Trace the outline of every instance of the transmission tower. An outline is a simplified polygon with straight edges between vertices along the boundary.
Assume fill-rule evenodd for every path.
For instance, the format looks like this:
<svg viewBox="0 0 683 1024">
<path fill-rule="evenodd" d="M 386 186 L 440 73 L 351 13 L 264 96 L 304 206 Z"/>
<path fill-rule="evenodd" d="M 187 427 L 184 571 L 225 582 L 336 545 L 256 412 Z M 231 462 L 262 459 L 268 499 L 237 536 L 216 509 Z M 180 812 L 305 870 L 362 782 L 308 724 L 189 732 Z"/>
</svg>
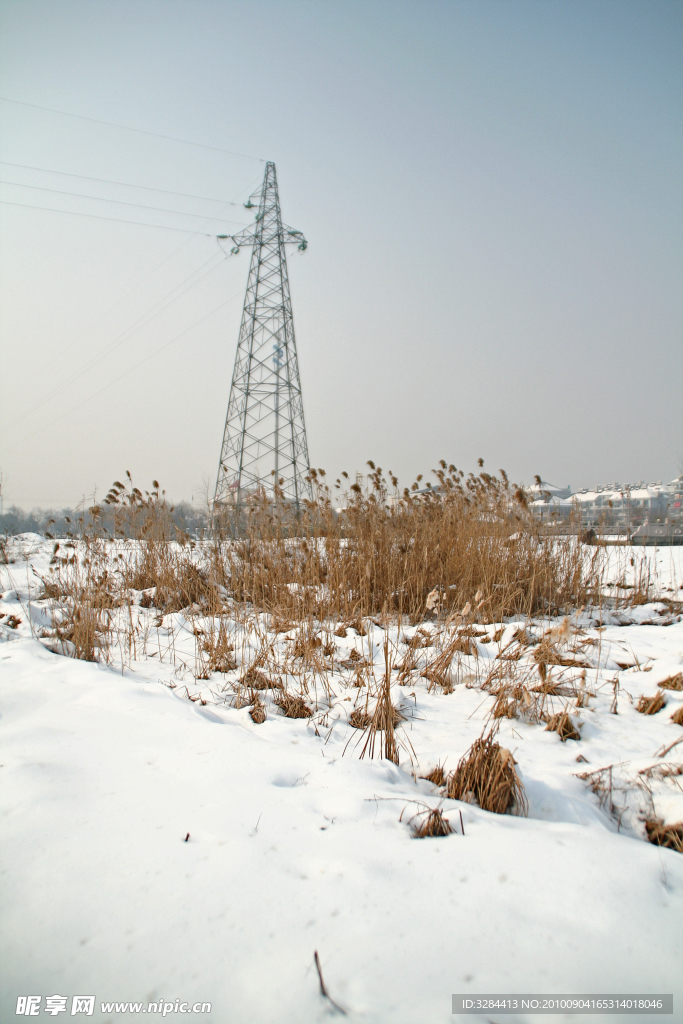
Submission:
<svg viewBox="0 0 683 1024">
<path fill-rule="evenodd" d="M 295 244 L 303 252 L 308 246 L 303 234 L 282 224 L 278 194 L 275 164 L 268 161 L 260 193 L 254 193 L 245 205 L 248 210 L 256 206 L 252 201 L 258 197 L 258 210 L 254 225 L 235 235 L 218 237 L 232 242 L 230 253 L 236 255 L 242 246 L 251 245 L 251 259 L 214 497 L 214 510 L 244 505 L 249 498 L 258 494 L 274 497 L 276 484 L 283 500 L 297 507 L 302 499 L 311 496 L 311 487 L 306 478 L 310 469 L 285 250 L 287 244 Z"/>
</svg>

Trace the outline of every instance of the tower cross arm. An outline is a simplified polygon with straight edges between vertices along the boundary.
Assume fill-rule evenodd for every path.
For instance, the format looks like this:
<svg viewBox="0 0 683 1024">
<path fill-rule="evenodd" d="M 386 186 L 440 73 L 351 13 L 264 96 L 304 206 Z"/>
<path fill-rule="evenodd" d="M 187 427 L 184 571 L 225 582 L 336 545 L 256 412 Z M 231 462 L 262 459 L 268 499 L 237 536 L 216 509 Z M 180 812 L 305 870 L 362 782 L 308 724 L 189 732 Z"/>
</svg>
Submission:
<svg viewBox="0 0 683 1024">
<path fill-rule="evenodd" d="M 237 255 L 242 247 L 247 245 L 251 246 L 257 241 L 259 234 L 259 224 L 244 229 L 240 232 L 233 235 L 220 235 L 216 236 L 219 241 L 224 240 L 232 242 L 232 246 L 230 250 L 230 255 Z M 309 244 L 301 231 L 283 225 L 282 227 L 285 244 L 296 244 L 300 251 L 305 251 Z"/>
<path fill-rule="evenodd" d="M 308 246 L 308 243 L 303 233 L 299 230 L 293 229 L 286 225 L 283 225 L 283 231 L 285 244 L 297 244 L 298 249 L 301 251 L 305 251 Z"/>
</svg>

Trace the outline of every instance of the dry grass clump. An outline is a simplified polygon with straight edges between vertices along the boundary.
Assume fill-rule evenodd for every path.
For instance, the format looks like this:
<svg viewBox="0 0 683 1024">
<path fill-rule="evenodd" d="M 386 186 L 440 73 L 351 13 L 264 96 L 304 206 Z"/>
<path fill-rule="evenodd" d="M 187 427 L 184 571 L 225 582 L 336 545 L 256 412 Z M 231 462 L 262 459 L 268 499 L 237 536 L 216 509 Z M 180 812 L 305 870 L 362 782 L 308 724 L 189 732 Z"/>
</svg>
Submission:
<svg viewBox="0 0 683 1024">
<path fill-rule="evenodd" d="M 581 739 L 580 732 L 577 725 L 573 721 L 567 709 L 550 717 L 546 727 L 546 731 L 555 731 L 559 736 L 563 743 L 570 739 L 577 741 Z"/>
<path fill-rule="evenodd" d="M 451 633 L 445 632 L 442 639 L 442 646 L 434 658 L 430 659 L 420 675 L 429 681 L 429 691 L 435 686 L 440 686 L 445 695 L 454 691 L 454 679 L 457 674 L 457 668 L 454 675 L 452 666 L 455 658 L 458 667 L 461 663 L 461 656 L 477 656 L 479 652 L 469 636 L 478 634 L 470 632 L 469 627 L 464 631 L 456 626 L 456 630 Z M 411 671 L 417 662 L 417 657 L 412 651 L 412 644 L 404 659 L 402 669 L 402 675 L 407 674 L 405 670 Z M 433 646 L 435 641 L 431 634 L 427 634 L 421 646 Z M 460 620 L 462 616 L 457 616 L 456 621 Z"/>
<path fill-rule="evenodd" d="M 251 710 L 249 713 L 255 724 L 262 724 L 266 721 L 267 714 L 265 706 L 257 692 L 252 691 L 250 695 L 250 702 L 252 706 Z"/>
<path fill-rule="evenodd" d="M 386 720 L 383 707 L 375 720 L 375 716 L 370 714 L 366 707 L 358 707 L 353 711 L 349 717 L 349 723 L 353 728 L 365 730 L 371 726 L 378 731 L 385 730 Z M 393 705 L 391 707 L 391 720 L 392 728 L 396 729 L 405 718 L 400 709 Z"/>
<path fill-rule="evenodd" d="M 391 676 L 392 668 L 389 644 L 386 640 L 384 646 L 385 668 L 384 679 L 378 684 L 375 707 L 365 728 L 366 738 L 360 754 L 361 760 L 366 754 L 373 759 L 375 755 L 375 747 L 380 733 L 379 756 L 399 765 L 399 742 L 396 737 L 395 730 L 405 716 L 393 705 L 391 697 Z M 406 746 L 403 740 L 400 745 Z"/>
<path fill-rule="evenodd" d="M 154 540 L 139 542 L 133 560 L 124 571 L 125 584 L 131 589 L 146 591 L 141 600 L 142 606 L 158 608 L 164 615 L 199 606 L 209 615 L 221 611 L 222 602 L 211 582 L 206 568 L 196 564 L 191 550 L 178 549 L 168 543 Z"/>
<path fill-rule="evenodd" d="M 671 721 L 675 724 L 683 726 L 683 704 L 678 707 L 671 717 Z"/>
<path fill-rule="evenodd" d="M 116 581 L 105 546 L 95 538 L 89 538 L 83 548 L 82 557 L 78 559 L 71 553 L 76 547 L 71 541 L 65 545 L 64 554 L 58 555 L 60 544 L 56 543 L 50 566 L 51 577 L 42 580 L 44 593 L 51 600 L 52 635 L 58 650 L 81 660 L 96 661 L 108 657 L 110 624 L 109 611 L 121 602 L 116 592 Z"/>
<path fill-rule="evenodd" d="M 419 478 L 401 493 L 395 476 L 388 480 L 372 462 L 366 481 L 359 477 L 341 499 L 330 491 L 317 471 L 311 470 L 314 499 L 296 511 L 283 501 L 254 497 L 247 508 L 217 510 L 214 520 L 216 575 L 238 601 L 248 601 L 285 619 L 309 617 L 340 622 L 335 633 L 351 628 L 365 635 L 364 617 L 398 613 L 415 622 L 435 613 L 441 618 L 471 603 L 472 615 L 486 621 L 500 621 L 512 615 L 554 614 L 587 602 L 597 590 L 604 553 L 599 548 L 589 553 L 572 537 L 549 536 L 526 508 L 524 494 L 512 487 L 503 471 L 498 478 L 482 471 L 478 476 L 466 475 L 443 462 L 435 472 L 437 485 L 421 491 Z M 438 607 L 433 605 L 435 591 L 439 596 Z"/>
<path fill-rule="evenodd" d="M 292 657 L 302 659 L 308 660 L 313 651 L 323 647 L 321 638 L 310 630 L 308 623 L 304 623 L 301 629 L 297 632 L 291 652 Z"/>
<path fill-rule="evenodd" d="M 653 715 L 657 713 L 666 705 L 666 700 L 660 690 L 654 697 L 641 696 L 636 706 L 636 710 L 641 713 L 647 715 Z"/>
<path fill-rule="evenodd" d="M 237 669 L 237 663 L 234 656 L 234 644 L 229 638 L 225 623 L 221 620 L 217 632 L 210 632 L 201 643 L 201 650 L 208 658 L 207 669 L 208 673 L 217 672 L 224 674 Z"/>
<path fill-rule="evenodd" d="M 439 808 L 435 808 L 428 811 L 420 812 L 415 817 L 422 817 L 422 820 L 413 824 L 415 818 L 411 819 L 413 838 L 442 837 L 452 834 L 454 830 Z"/>
<path fill-rule="evenodd" d="M 352 712 L 349 717 L 349 723 L 353 728 L 365 730 L 371 723 L 371 717 L 365 708 L 359 707 Z"/>
<path fill-rule="evenodd" d="M 653 844 L 666 847 L 674 850 L 683 854 L 683 821 L 672 825 L 666 825 L 659 819 L 650 819 L 645 822 L 645 826 L 648 839 Z"/>
<path fill-rule="evenodd" d="M 429 773 L 419 777 L 431 783 L 436 787 L 440 787 L 444 785 L 446 781 L 446 775 L 444 767 L 441 763 L 438 763 Z"/>
<path fill-rule="evenodd" d="M 683 671 L 667 678 L 658 684 L 661 689 L 667 689 L 675 691 L 683 691 Z"/>
<path fill-rule="evenodd" d="M 57 581 L 46 578 L 41 578 L 43 585 L 43 591 L 40 597 L 41 600 L 48 599 L 57 600 L 62 596 L 60 587 Z"/>
<path fill-rule="evenodd" d="M 289 694 L 287 691 L 283 691 L 276 697 L 274 702 L 281 710 L 284 716 L 293 719 L 310 718 L 313 713 L 301 696 Z"/>
<path fill-rule="evenodd" d="M 248 686 L 253 690 L 269 690 L 282 689 L 282 683 L 269 677 L 256 666 L 252 665 L 247 670 L 240 679 L 240 684 Z"/>
<path fill-rule="evenodd" d="M 475 802 L 483 809 L 501 814 L 514 810 L 519 814 L 526 814 L 528 809 L 523 787 L 514 767 L 514 759 L 510 751 L 503 748 L 495 741 L 493 731 L 487 735 L 478 738 L 447 780 L 447 794 L 449 798 Z"/>
<path fill-rule="evenodd" d="M 530 699 L 528 694 L 524 687 L 518 686 L 501 685 L 496 696 L 496 700 L 492 710 L 492 718 L 497 719 L 503 718 L 514 719 L 520 717 L 520 709 L 524 702 L 525 695 L 530 703 Z"/>
<path fill-rule="evenodd" d="M 556 645 L 545 639 L 538 644 L 534 650 L 533 655 L 534 660 L 538 663 L 540 673 L 544 679 L 549 666 L 582 667 L 590 667 L 585 658 L 579 658 L 572 652 L 563 652 L 559 650 Z"/>
<path fill-rule="evenodd" d="M 296 623 L 280 618 L 276 615 L 271 618 L 269 630 L 277 634 L 289 632 L 296 628 Z"/>
</svg>

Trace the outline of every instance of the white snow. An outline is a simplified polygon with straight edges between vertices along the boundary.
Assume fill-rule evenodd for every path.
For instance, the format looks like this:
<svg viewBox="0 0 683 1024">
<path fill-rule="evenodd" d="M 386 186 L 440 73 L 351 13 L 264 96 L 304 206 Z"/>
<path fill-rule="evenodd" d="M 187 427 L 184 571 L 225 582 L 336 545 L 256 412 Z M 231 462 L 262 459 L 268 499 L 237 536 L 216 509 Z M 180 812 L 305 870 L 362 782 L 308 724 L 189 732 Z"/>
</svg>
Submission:
<svg viewBox="0 0 683 1024">
<path fill-rule="evenodd" d="M 651 798 L 640 783 L 648 767 L 683 762 L 683 743 L 658 757 L 683 731 L 669 720 L 683 693 L 666 690 L 667 707 L 654 716 L 640 715 L 634 706 L 641 694 L 654 695 L 661 680 L 683 669 L 683 621 L 662 602 L 626 610 L 588 609 L 572 620 L 594 644 L 587 648 L 586 688 L 596 694 L 579 713 L 582 739 L 562 743 L 557 734 L 518 719 L 501 719 L 499 741 L 513 752 L 529 803 L 529 817 L 493 814 L 447 798 L 419 776 L 440 761 L 452 770 L 486 724 L 494 699 L 469 682 L 450 693 L 430 692 L 418 673 L 392 693 L 408 718 L 398 732 L 414 749 L 414 766 L 403 748 L 400 764 L 359 758 L 361 734 L 346 723 L 360 690 L 349 685 L 352 672 L 338 669 L 327 681 L 310 679 L 311 720 L 290 720 L 278 714 L 269 697 L 266 723 L 255 726 L 247 711 L 225 703 L 240 672 L 195 681 L 193 670 L 200 617 L 176 613 L 154 628 L 155 610 L 132 609 L 149 632 L 134 661 L 115 651 L 111 664 L 86 663 L 52 653 L 37 633 L 52 622 L 31 567 L 44 574 L 52 545 L 26 535 L 13 543 L 17 561 L 0 569 L 0 681 L 2 701 L 2 990 L 0 1020 L 13 1020 L 18 994 L 96 994 L 95 1020 L 128 1020 L 137 1014 L 100 1012 L 102 1001 L 209 1001 L 213 1022 L 318 1022 L 336 1013 L 320 992 L 313 956 L 318 951 L 328 992 L 353 1021 L 422 1024 L 451 1021 L 451 993 L 674 993 L 674 1022 L 683 1020 L 683 856 L 645 841 L 642 816 L 653 812 L 670 824 L 683 820 L 682 776 L 650 777 Z M 415 840 L 406 821 L 424 806 L 441 807 L 456 831 L 446 838 Z M 385 631 L 369 622 L 368 637 L 335 638 L 337 663 L 355 647 L 383 671 Z M 520 623 L 506 623 L 499 643 L 477 643 L 478 657 L 462 658 L 461 677 L 481 680 Z M 578 774 L 609 766 L 613 768 L 613 815 Z M 681 586 L 681 551 L 658 552 L 662 590 Z M 244 631 L 234 650 L 244 665 L 255 652 L 253 636 Z M 492 1022 L 533 1020 L 530 1016 L 490 1013 Z M 565 1015 L 546 1019 L 594 1021 L 603 1017 Z M 558 668 L 558 676 L 577 679 L 580 670 Z M 539 637 L 549 622 L 525 624 Z M 278 634 L 276 651 L 287 650 L 286 634 Z M 11 614 L 22 620 L 16 628 L 4 625 Z M 617 715 L 610 712 L 618 680 Z"/>
</svg>

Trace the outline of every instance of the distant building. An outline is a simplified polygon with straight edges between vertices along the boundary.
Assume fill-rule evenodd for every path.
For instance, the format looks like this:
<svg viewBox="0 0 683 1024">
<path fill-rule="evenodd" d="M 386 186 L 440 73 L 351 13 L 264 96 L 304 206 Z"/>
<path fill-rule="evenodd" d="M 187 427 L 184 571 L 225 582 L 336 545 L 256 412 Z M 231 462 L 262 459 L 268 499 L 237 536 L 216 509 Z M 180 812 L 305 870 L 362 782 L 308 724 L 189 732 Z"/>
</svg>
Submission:
<svg viewBox="0 0 683 1024">
<path fill-rule="evenodd" d="M 569 488 L 562 490 L 542 481 L 527 489 L 532 511 L 542 519 L 567 517 L 574 511 L 580 511 L 582 525 L 634 529 L 647 521 L 663 522 L 667 520 L 683 518 L 683 474 L 665 485 L 661 482 L 615 483 L 590 489 L 583 489 L 572 494 Z"/>
<path fill-rule="evenodd" d="M 551 498 L 562 499 L 570 498 L 571 493 L 571 488 L 568 484 L 566 488 L 561 488 L 542 480 L 527 489 L 531 501 L 540 500 L 545 501 Z"/>
</svg>

